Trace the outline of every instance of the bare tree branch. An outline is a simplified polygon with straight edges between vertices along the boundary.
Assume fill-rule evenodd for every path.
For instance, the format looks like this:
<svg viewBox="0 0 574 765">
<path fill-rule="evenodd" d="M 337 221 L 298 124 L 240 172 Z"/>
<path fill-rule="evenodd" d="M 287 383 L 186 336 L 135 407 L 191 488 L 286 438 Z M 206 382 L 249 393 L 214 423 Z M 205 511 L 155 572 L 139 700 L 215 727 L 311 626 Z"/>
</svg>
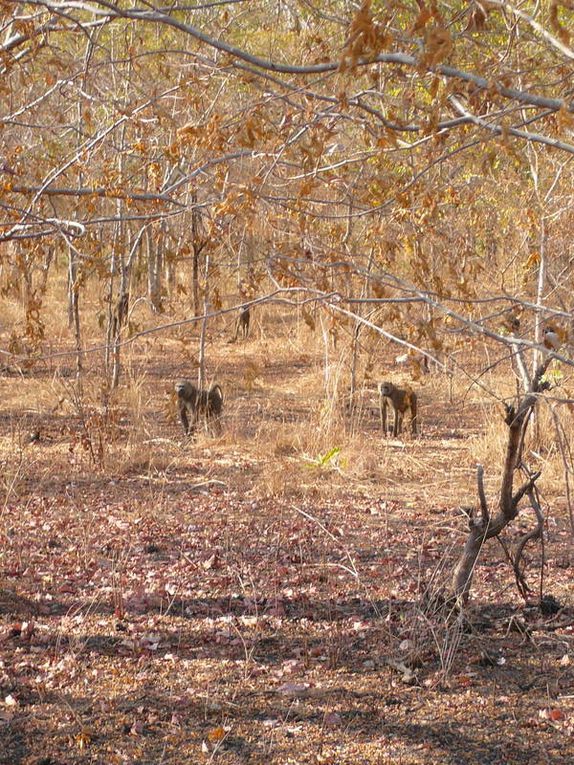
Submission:
<svg viewBox="0 0 574 765">
<path fill-rule="evenodd" d="M 531 132 L 519 130 L 509 126 L 494 125 L 483 119 L 472 114 L 460 104 L 459 100 L 455 96 L 451 95 L 449 100 L 461 115 L 476 125 L 485 129 L 498 135 L 508 134 L 532 143 L 539 143 L 574 155 L 574 145 L 566 143 L 558 139 Z"/>
<path fill-rule="evenodd" d="M 32 0 L 29 4 L 45 7 L 55 13 L 65 8 L 69 10 L 76 8 L 96 14 L 106 13 L 112 18 L 120 18 L 159 23 L 175 28 L 209 46 L 262 69 L 277 73 L 303 75 L 335 72 L 340 69 L 340 61 L 330 61 L 318 64 L 303 65 L 285 64 L 255 55 L 208 34 L 196 27 L 149 4 L 144 8 L 120 8 L 117 4 L 103 0 L 93 0 L 93 2 L 53 2 L 49 0 Z M 419 57 L 401 52 L 377 53 L 370 58 L 360 58 L 354 63 L 357 68 L 370 66 L 374 63 L 392 64 L 420 70 L 422 66 L 428 72 L 471 84 L 478 90 L 493 90 L 493 81 L 475 74 L 443 64 L 434 66 L 426 65 Z M 500 83 L 494 83 L 495 92 L 502 97 L 522 104 L 545 108 L 555 111 L 565 108 L 569 111 L 574 111 L 574 105 L 558 98 L 551 98 L 508 87 Z"/>
<path fill-rule="evenodd" d="M 482 519 L 484 526 L 487 527 L 489 523 L 490 517 L 488 506 L 484 489 L 484 468 L 480 463 L 477 467 L 477 483 Z"/>
</svg>

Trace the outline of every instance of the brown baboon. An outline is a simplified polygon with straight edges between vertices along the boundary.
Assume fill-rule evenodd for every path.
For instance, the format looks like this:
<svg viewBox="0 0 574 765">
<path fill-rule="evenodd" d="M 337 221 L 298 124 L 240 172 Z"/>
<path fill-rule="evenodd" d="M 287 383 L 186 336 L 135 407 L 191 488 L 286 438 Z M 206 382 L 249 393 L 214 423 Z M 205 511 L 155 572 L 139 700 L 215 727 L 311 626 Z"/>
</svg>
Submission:
<svg viewBox="0 0 574 765">
<path fill-rule="evenodd" d="M 408 408 L 410 410 L 411 428 L 413 434 L 417 434 L 417 397 L 413 390 L 409 387 L 403 389 L 399 388 L 390 382 L 381 382 L 379 385 L 381 422 L 383 434 L 387 435 L 387 410 L 390 405 L 394 411 L 393 436 L 397 436 L 401 432 L 403 417 Z"/>
<path fill-rule="evenodd" d="M 242 339 L 247 339 L 249 335 L 250 321 L 250 306 L 241 306 L 239 310 L 239 314 L 236 322 L 235 333 L 233 337 L 227 343 L 235 343 L 241 333 Z"/>
<path fill-rule="evenodd" d="M 206 390 L 200 389 L 190 381 L 183 380 L 176 383 L 175 388 L 178 400 L 178 409 L 181 422 L 186 435 L 192 435 L 195 431 L 198 419 L 200 414 L 204 416 L 208 424 L 213 423 L 220 429 L 219 419 L 223 408 L 223 393 L 221 388 L 217 383 Z"/>
<path fill-rule="evenodd" d="M 119 335 L 119 331 L 126 323 L 128 318 L 129 298 L 129 292 L 124 292 L 117 301 L 112 316 L 112 337 L 115 338 Z"/>
<path fill-rule="evenodd" d="M 250 323 L 250 306 L 243 306 L 240 308 L 239 315 L 237 320 L 236 333 L 236 338 L 240 333 L 244 339 L 247 339 L 249 335 Z"/>
<path fill-rule="evenodd" d="M 429 374 L 431 370 L 428 356 L 423 352 L 409 352 L 395 357 L 395 363 L 399 365 L 407 365 L 416 380 L 422 375 Z"/>
</svg>

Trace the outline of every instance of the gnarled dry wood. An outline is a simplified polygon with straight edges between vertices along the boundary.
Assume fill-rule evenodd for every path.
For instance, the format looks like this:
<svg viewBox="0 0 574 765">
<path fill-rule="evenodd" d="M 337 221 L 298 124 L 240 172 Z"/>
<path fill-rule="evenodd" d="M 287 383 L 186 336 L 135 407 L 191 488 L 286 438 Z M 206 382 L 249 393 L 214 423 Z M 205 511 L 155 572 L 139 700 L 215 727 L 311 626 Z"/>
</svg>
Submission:
<svg viewBox="0 0 574 765">
<path fill-rule="evenodd" d="M 500 492 L 498 511 L 493 517 L 488 508 L 483 485 L 483 469 L 480 464 L 477 469 L 477 479 L 481 513 L 479 518 L 471 517 L 469 523 L 469 532 L 464 549 L 453 574 L 452 585 L 453 595 L 462 606 L 468 599 L 477 560 L 485 541 L 498 535 L 518 514 L 519 504 L 524 495 L 533 491 L 539 472 L 533 475 L 514 493 L 514 474 L 520 463 L 525 434 L 531 414 L 536 404 L 539 393 L 546 387 L 542 379 L 553 356 L 549 354 L 538 368 L 528 390 L 520 400 L 517 407 L 508 407 L 505 420 L 509 428 L 509 434 Z"/>
<path fill-rule="evenodd" d="M 544 560 L 543 528 L 544 518 L 538 499 L 536 490 L 534 485 L 527 491 L 531 506 L 535 513 L 537 522 L 535 527 L 522 536 L 517 546 L 513 562 L 513 567 L 518 588 L 521 594 L 525 599 L 532 591 L 526 581 L 524 569 L 520 570 L 520 562 L 527 543 L 532 540 L 540 539 L 542 543 L 542 556 Z M 542 597 L 542 583 L 540 589 L 540 597 Z M 543 571 L 544 565 L 541 566 Z"/>
</svg>

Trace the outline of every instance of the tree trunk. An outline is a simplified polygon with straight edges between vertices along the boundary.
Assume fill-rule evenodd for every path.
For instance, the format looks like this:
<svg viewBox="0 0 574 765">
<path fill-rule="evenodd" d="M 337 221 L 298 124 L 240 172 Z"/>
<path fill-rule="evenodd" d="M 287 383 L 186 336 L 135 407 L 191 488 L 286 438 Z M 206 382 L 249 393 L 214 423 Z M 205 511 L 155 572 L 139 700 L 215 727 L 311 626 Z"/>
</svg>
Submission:
<svg viewBox="0 0 574 765">
<path fill-rule="evenodd" d="M 132 268 L 135 257 L 146 229 L 145 226 L 140 229 L 133 242 L 127 259 L 126 261 L 122 253 L 119 260 L 120 266 L 120 273 L 119 296 L 112 317 L 113 357 L 112 388 L 116 388 L 119 382 L 121 367 L 120 355 L 121 339 L 121 333 L 122 327 L 128 323 L 129 314 L 130 280 Z"/>
<path fill-rule="evenodd" d="M 462 554 L 455 568 L 453 576 L 453 591 L 457 599 L 465 603 L 467 602 L 470 592 L 474 570 L 484 542 L 485 536 L 483 529 L 478 526 L 471 526 L 470 531 Z"/>
<path fill-rule="evenodd" d="M 158 249 L 154 245 L 151 228 L 146 233 L 147 264 L 148 282 L 148 296 L 152 309 L 156 313 L 161 313 L 163 309 L 161 298 L 161 257 Z"/>
<path fill-rule="evenodd" d="M 192 280 L 193 312 L 196 317 L 200 315 L 199 306 L 199 251 L 193 246 Z"/>
<path fill-rule="evenodd" d="M 206 380 L 205 367 L 205 350 L 207 323 L 208 321 L 207 315 L 209 311 L 208 286 L 209 268 L 209 253 L 205 260 L 205 276 L 204 301 L 203 310 L 204 314 L 201 327 L 199 350 L 198 386 L 204 389 Z"/>
<path fill-rule="evenodd" d="M 118 268 L 120 277 L 119 294 L 119 298 L 115 301 L 112 300 L 113 307 L 110 318 L 111 324 L 110 328 L 112 371 L 111 376 L 111 389 L 118 388 L 121 370 L 121 349 L 120 345 L 121 333 L 121 323 L 118 309 L 121 302 L 126 282 L 126 277 L 125 258 L 123 244 L 123 237 L 119 236 L 122 243 L 118 260 Z"/>
<path fill-rule="evenodd" d="M 199 209 L 197 205 L 197 192 L 194 190 L 191 195 L 192 206 L 191 217 L 192 243 L 192 295 L 194 316 L 199 316 L 201 311 L 200 303 L 199 286 L 200 255 L 206 244 L 206 240 L 201 234 L 201 219 Z M 207 273 L 205 278 L 207 279 Z"/>
<path fill-rule="evenodd" d="M 79 297 L 78 276 L 77 261 L 74 251 L 70 246 L 68 255 L 69 259 L 68 276 L 68 319 L 69 327 L 73 329 L 75 341 L 76 353 L 76 373 L 79 380 L 82 372 L 83 364 L 81 342 L 81 330 L 79 306 Z"/>
</svg>

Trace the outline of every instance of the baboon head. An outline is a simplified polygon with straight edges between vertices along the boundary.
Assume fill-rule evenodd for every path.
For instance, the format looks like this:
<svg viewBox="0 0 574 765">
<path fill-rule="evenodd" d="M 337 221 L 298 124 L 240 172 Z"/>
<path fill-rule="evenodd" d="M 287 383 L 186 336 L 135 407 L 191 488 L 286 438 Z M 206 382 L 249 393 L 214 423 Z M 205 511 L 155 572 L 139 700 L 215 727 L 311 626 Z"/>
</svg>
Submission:
<svg viewBox="0 0 574 765">
<path fill-rule="evenodd" d="M 393 383 L 389 382 L 381 382 L 379 386 L 380 396 L 391 396 L 393 391 L 396 387 Z"/>
</svg>

